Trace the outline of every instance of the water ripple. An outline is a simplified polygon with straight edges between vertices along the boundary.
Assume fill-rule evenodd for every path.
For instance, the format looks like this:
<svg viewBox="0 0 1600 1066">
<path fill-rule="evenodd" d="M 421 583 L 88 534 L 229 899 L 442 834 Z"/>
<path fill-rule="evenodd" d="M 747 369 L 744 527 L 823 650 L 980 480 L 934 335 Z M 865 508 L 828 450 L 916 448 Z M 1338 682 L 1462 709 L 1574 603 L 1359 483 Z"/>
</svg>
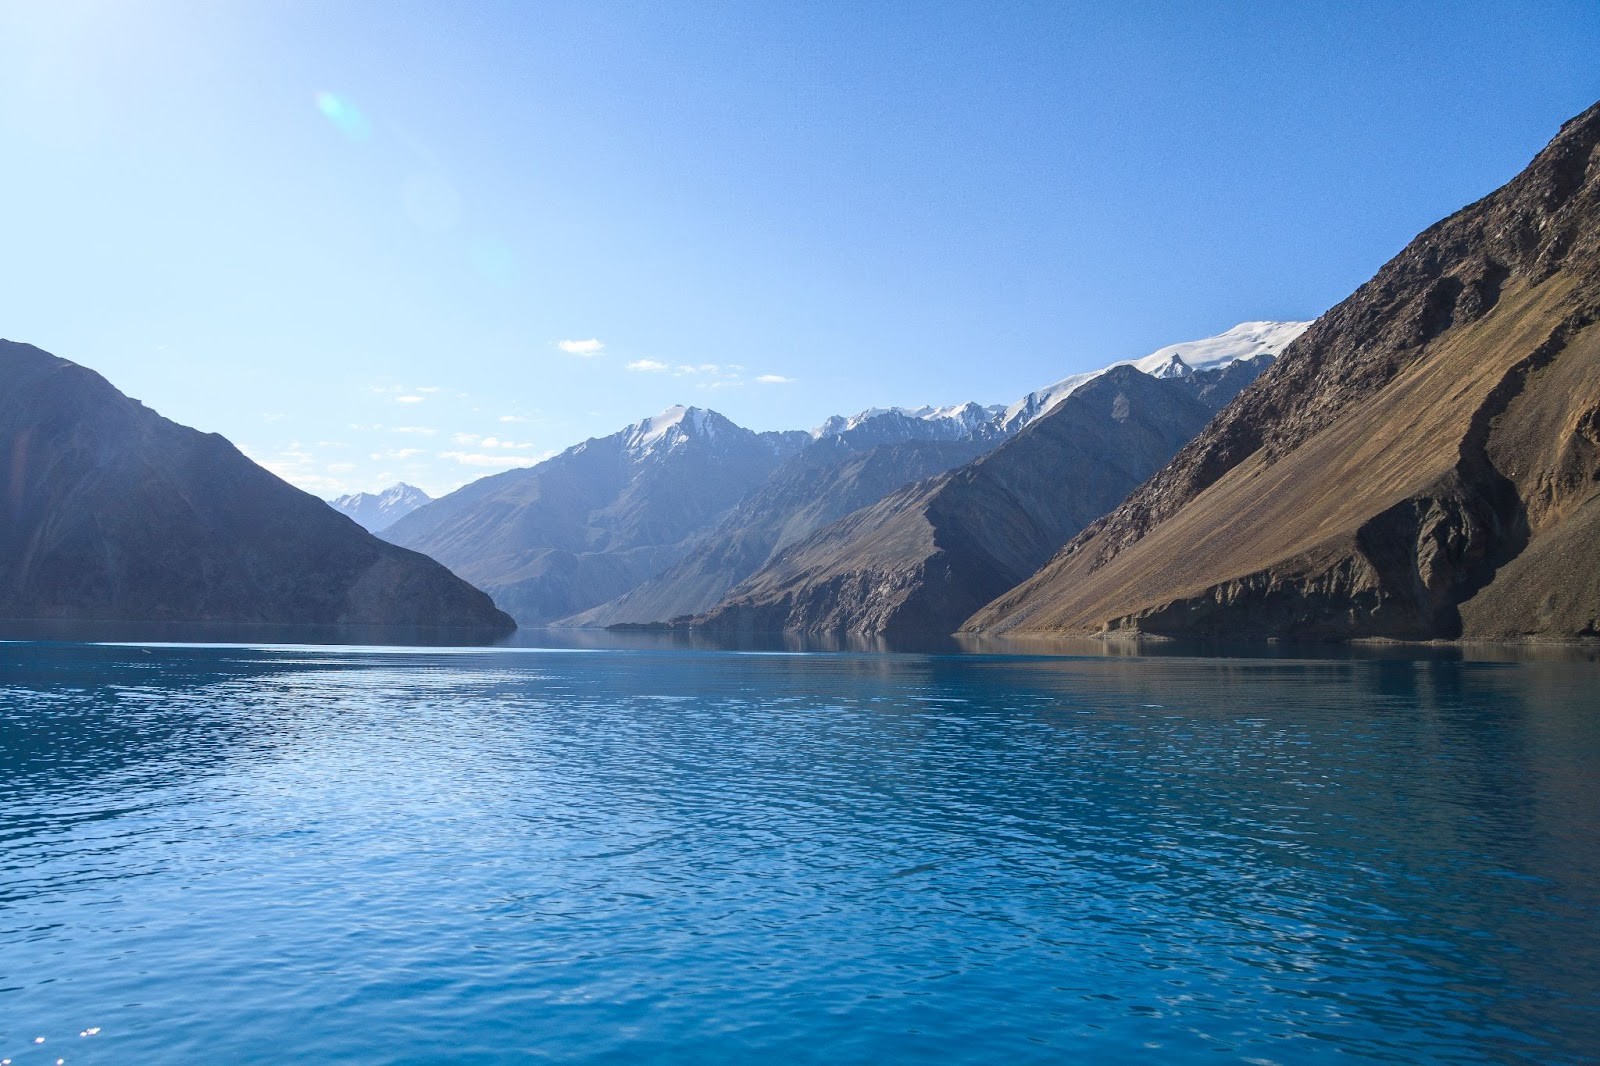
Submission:
<svg viewBox="0 0 1600 1066">
<path fill-rule="evenodd" d="M 9 644 L 0 660 L 0 1057 L 23 1063 L 181 1060 L 739 1062 L 762 1056 L 793 1062 L 1229 1060 L 1254 1063 L 1588 1061 L 1600 1046 L 1600 735 L 1593 665 L 720 654 L 694 651 L 531 654 Z"/>
</svg>

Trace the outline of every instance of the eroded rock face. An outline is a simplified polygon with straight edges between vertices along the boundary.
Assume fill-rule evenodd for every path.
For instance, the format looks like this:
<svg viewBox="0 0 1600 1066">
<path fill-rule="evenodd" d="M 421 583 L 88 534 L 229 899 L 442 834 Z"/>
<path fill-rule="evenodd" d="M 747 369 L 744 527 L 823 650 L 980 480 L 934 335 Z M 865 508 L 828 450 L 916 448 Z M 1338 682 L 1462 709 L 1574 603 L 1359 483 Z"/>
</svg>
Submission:
<svg viewBox="0 0 1600 1066">
<path fill-rule="evenodd" d="M 1051 634 L 1133 631 L 1174 635 L 1437 639 L 1576 639 L 1595 631 L 1597 539 L 1580 535 L 1595 515 L 1594 414 L 1600 395 L 1600 109 L 1599 104 L 1570 122 L 1524 172 L 1499 191 L 1428 229 L 1372 279 L 1293 342 L 1278 363 L 1125 503 L 1079 536 L 1034 577 L 988 604 L 966 624 L 970 631 Z M 1179 543 L 1197 546 L 1184 557 L 1171 552 Z"/>
<path fill-rule="evenodd" d="M 515 626 L 486 596 L 431 559 L 380 541 L 311 495 L 294 488 L 251 462 L 222 437 L 176 425 L 123 395 L 93 371 L 25 344 L 0 341 L 0 617 L 11 619 L 269 623 L 287 625 L 451 627 L 495 636 Z"/>
</svg>

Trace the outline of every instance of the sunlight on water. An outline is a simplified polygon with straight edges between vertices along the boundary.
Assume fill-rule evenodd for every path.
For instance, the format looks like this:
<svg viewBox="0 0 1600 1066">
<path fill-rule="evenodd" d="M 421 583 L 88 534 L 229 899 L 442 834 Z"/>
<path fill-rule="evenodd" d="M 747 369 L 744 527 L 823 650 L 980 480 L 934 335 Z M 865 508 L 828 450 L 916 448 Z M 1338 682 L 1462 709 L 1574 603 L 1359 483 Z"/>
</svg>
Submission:
<svg viewBox="0 0 1600 1066">
<path fill-rule="evenodd" d="M 736 654 L 686 651 L 551 652 L 12 644 L 0 648 L 0 1058 L 14 1063 L 175 1061 L 519 1061 L 540 1057 L 592 1062 L 881 1061 L 1585 1061 L 1599 1041 L 1600 741 L 1592 665 Z"/>
</svg>

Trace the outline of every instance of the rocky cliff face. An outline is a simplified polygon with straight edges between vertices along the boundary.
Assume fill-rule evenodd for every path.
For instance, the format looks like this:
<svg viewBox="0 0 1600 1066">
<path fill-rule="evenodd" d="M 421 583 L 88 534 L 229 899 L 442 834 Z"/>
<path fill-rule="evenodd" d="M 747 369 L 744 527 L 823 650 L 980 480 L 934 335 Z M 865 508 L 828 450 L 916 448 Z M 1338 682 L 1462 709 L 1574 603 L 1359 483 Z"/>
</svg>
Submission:
<svg viewBox="0 0 1600 1066">
<path fill-rule="evenodd" d="M 969 621 L 968 630 L 1022 635 L 1133 631 L 1165 635 L 1507 639 L 1572 639 L 1593 636 L 1599 627 L 1596 430 L 1600 414 L 1600 111 L 1600 104 L 1570 122 L 1524 172 L 1498 191 L 1428 229 L 1369 281 L 1296 340 L 1272 368 L 1159 473 L 1029 580 L 994 600 Z"/>
<path fill-rule="evenodd" d="M 687 624 L 722 633 L 792 632 L 812 635 L 894 637 L 949 634 L 977 607 L 1031 573 L 1072 535 L 1112 507 L 1205 425 L 1214 410 L 1199 395 L 1223 399 L 1248 383 L 1263 365 L 1254 361 L 1188 378 L 1159 380 L 1128 366 L 1119 366 L 1083 385 L 1006 444 L 963 467 L 907 487 L 820 530 L 778 554 L 758 572 L 734 588 L 716 608 Z"/>
<path fill-rule="evenodd" d="M 251 462 L 222 437 L 174 424 L 123 395 L 93 371 L 25 344 L 0 341 L 0 617 L 15 619 L 214 622 L 467 628 L 491 635 L 515 628 L 487 597 L 432 560 L 378 540 L 313 496 L 293 488 Z"/>
</svg>

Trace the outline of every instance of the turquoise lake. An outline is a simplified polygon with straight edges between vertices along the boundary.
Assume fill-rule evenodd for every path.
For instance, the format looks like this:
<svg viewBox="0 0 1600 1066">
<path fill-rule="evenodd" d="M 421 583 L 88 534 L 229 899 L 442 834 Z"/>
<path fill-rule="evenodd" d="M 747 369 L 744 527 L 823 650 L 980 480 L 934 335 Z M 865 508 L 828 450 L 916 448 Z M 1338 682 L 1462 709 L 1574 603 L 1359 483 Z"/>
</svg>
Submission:
<svg viewBox="0 0 1600 1066">
<path fill-rule="evenodd" d="M 1389 658 L 1013 657 L 976 655 L 756 654 L 668 648 L 431 650 L 0 643 L 0 1059 L 14 1063 L 315 1062 L 879 1063 L 892 1062 L 1588 1062 L 1600 1053 L 1600 668 L 1592 663 Z"/>
</svg>

